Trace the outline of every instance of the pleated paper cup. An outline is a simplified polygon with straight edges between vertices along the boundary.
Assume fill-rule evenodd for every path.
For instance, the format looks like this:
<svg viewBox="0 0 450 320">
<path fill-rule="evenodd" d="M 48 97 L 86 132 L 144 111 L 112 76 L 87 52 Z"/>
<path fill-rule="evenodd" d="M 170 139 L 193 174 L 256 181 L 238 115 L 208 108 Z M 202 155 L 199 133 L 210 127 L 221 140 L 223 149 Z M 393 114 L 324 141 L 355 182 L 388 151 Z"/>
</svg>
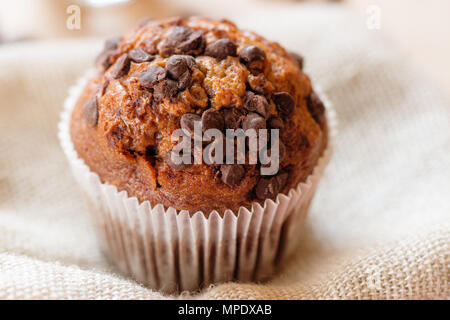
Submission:
<svg viewBox="0 0 450 320">
<path fill-rule="evenodd" d="M 152 288 L 168 293 L 197 290 L 214 283 L 233 281 L 247 282 L 264 280 L 271 276 L 277 268 L 294 250 L 298 244 L 302 226 L 318 183 L 331 156 L 331 148 L 336 126 L 335 114 L 327 100 L 318 92 L 327 107 L 329 134 L 328 145 L 310 176 L 287 194 L 279 194 L 274 201 L 269 199 L 262 205 L 254 203 L 249 210 L 243 207 L 236 212 L 227 209 L 221 217 L 215 210 L 207 215 L 200 211 L 193 213 L 172 208 L 166 208 L 161 204 L 151 205 L 149 201 L 139 202 L 136 197 L 131 197 L 124 191 L 118 191 L 116 187 L 107 183 L 102 183 L 98 175 L 90 169 L 76 153 L 69 132 L 70 116 L 77 99 L 87 80 L 87 76 L 79 80 L 77 85 L 71 88 L 62 113 L 59 125 L 59 136 L 62 147 L 69 161 L 72 171 L 84 194 L 99 238 L 107 255 L 123 273 Z"/>
</svg>

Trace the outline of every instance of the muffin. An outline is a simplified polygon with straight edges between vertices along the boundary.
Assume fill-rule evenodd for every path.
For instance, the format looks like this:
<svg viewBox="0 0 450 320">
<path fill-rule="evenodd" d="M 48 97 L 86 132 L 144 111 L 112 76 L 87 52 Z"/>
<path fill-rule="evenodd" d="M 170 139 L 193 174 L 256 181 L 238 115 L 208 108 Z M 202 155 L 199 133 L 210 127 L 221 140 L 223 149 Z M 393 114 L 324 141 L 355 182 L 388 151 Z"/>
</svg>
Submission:
<svg viewBox="0 0 450 320">
<path fill-rule="evenodd" d="M 328 125 L 324 105 L 312 87 L 309 77 L 302 72 L 303 61 L 301 57 L 254 33 L 240 30 L 230 21 L 194 17 L 185 19 L 146 20 L 125 36 L 108 40 L 96 61 L 95 69 L 67 102 L 60 130 L 61 140 L 77 177 L 85 192 L 107 251 L 121 270 L 150 286 L 167 291 L 193 290 L 216 281 L 241 280 L 260 280 L 274 271 L 287 247 L 295 247 L 297 235 L 320 175 L 327 161 Z M 277 169 L 270 175 L 262 174 L 265 163 L 250 161 L 247 152 L 242 163 L 205 162 L 197 163 L 177 163 L 172 155 L 181 142 L 172 136 L 180 128 L 189 141 L 195 138 L 194 123 L 201 123 L 201 130 L 216 129 L 224 137 L 228 130 L 269 129 L 269 156 L 272 128 L 279 131 Z M 191 151 L 204 155 L 206 145 L 204 141 Z M 247 258 L 253 262 L 243 265 Z"/>
</svg>

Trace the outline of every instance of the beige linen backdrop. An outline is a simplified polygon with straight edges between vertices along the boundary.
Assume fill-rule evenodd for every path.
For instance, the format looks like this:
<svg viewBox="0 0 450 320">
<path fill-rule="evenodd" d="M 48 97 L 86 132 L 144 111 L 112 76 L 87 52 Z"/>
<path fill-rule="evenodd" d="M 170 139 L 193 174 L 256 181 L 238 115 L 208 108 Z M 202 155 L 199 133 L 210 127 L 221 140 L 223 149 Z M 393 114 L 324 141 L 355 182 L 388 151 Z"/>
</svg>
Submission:
<svg viewBox="0 0 450 320">
<path fill-rule="evenodd" d="M 269 24 L 267 17 L 254 15 L 241 20 L 240 26 L 255 30 L 306 56 L 306 70 L 334 103 L 340 123 L 334 156 L 322 180 L 305 227 L 302 242 L 295 256 L 270 282 L 262 284 L 241 284 L 233 283 L 218 285 L 193 295 L 181 295 L 188 298 L 281 299 L 411 299 L 449 298 L 450 186 L 450 108 L 437 89 L 397 52 L 394 44 L 367 29 L 364 22 L 337 8 L 323 10 L 309 8 L 276 13 Z M 137 299 L 178 298 L 163 296 L 119 275 L 100 252 L 90 226 L 85 206 L 57 140 L 57 122 L 68 88 L 90 66 L 101 45 L 98 41 L 77 40 L 40 43 L 22 43 L 0 46 L 0 298 L 111 299 Z"/>
</svg>

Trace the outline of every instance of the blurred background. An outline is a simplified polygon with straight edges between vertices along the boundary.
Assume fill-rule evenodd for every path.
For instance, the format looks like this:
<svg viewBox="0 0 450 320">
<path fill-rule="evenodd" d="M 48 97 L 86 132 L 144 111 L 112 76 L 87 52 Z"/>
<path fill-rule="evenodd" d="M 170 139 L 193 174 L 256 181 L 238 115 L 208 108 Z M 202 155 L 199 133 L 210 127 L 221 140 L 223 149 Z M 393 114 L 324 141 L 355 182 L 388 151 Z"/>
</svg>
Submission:
<svg viewBox="0 0 450 320">
<path fill-rule="evenodd" d="M 408 58 L 412 58 L 423 71 L 450 97 L 450 63 L 448 58 L 450 54 L 450 20 L 447 16 L 450 12 L 450 0 L 431 0 L 427 1 L 415 0 L 300 0 L 242 0 L 238 1 L 208 0 L 39 0 L 0 0 L 0 44 L 4 45 L 12 42 L 44 40 L 59 38 L 104 37 L 123 33 L 145 17 L 156 18 L 175 15 L 183 16 L 192 15 L 206 15 L 214 17 L 226 17 L 245 27 L 251 19 L 253 29 L 257 28 L 255 22 L 258 16 L 266 17 L 268 12 L 279 14 L 294 7 L 298 9 L 302 6 L 333 6 L 346 7 L 361 18 L 361 28 L 367 28 L 371 16 L 378 16 L 380 24 L 373 26 L 373 31 L 382 33 L 389 36 L 393 46 L 399 47 Z M 260 15 L 261 11 L 267 14 Z"/>
</svg>

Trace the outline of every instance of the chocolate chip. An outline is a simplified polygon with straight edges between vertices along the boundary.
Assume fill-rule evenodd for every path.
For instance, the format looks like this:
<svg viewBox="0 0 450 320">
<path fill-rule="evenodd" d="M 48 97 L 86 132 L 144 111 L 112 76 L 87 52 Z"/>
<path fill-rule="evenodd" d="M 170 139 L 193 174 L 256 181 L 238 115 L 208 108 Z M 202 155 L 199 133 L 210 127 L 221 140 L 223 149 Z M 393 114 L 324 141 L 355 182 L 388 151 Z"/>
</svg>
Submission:
<svg viewBox="0 0 450 320">
<path fill-rule="evenodd" d="M 194 54 L 195 51 L 199 51 L 199 50 L 203 51 L 205 44 L 205 40 L 203 36 L 203 32 L 201 31 L 194 31 L 196 32 L 192 32 L 186 40 L 179 44 L 178 48 L 182 53 L 189 54 Z M 198 55 L 201 52 L 197 52 Z"/>
<path fill-rule="evenodd" d="M 245 116 L 243 111 L 239 108 L 222 108 L 221 111 L 223 115 L 224 120 L 226 129 L 238 129 L 240 126 Z"/>
<path fill-rule="evenodd" d="M 174 162 L 174 161 L 172 158 L 172 154 L 174 154 L 174 151 L 170 150 L 171 151 L 168 151 L 165 157 L 165 162 L 172 168 L 176 170 L 182 170 L 188 168 L 190 165 L 191 167 L 192 161 L 191 164 L 186 164 L 182 162 L 178 164 Z M 178 155 L 177 157 L 179 157 Z M 175 155 L 174 156 L 175 158 Z"/>
<path fill-rule="evenodd" d="M 96 62 L 102 66 L 104 70 L 107 70 L 111 65 L 110 56 L 111 58 L 111 53 L 109 52 L 102 52 L 97 58 Z"/>
<path fill-rule="evenodd" d="M 236 56 L 236 52 L 237 48 L 236 44 L 229 39 L 219 39 L 213 43 L 208 45 L 205 50 L 205 55 L 213 57 L 219 60 L 225 59 L 228 56 Z"/>
<path fill-rule="evenodd" d="M 248 78 L 248 82 L 250 86 L 251 89 L 257 93 L 262 94 L 264 93 L 264 89 L 266 88 L 266 82 L 265 77 L 263 73 L 261 73 L 257 75 L 249 74 Z"/>
<path fill-rule="evenodd" d="M 243 179 L 245 174 L 245 170 L 243 166 L 241 165 L 221 165 L 220 170 L 222 175 L 221 176 L 221 180 L 230 187 L 238 185 L 242 180 Z"/>
<path fill-rule="evenodd" d="M 247 110 L 252 112 L 256 112 L 265 118 L 269 117 L 270 111 L 270 107 L 265 97 L 261 95 L 256 95 L 248 90 L 244 98 L 244 106 Z"/>
<path fill-rule="evenodd" d="M 233 108 L 223 108 L 221 111 L 223 115 L 225 128 L 228 129 L 236 129 L 236 119 L 234 115 Z"/>
<path fill-rule="evenodd" d="M 243 99 L 243 105 L 246 109 L 246 105 L 248 104 L 249 100 L 251 100 L 255 95 L 254 93 L 250 91 L 246 91 L 244 96 Z"/>
<path fill-rule="evenodd" d="M 113 79 L 117 79 L 127 74 L 129 70 L 130 66 L 130 60 L 127 55 L 126 53 L 120 56 L 115 63 L 111 71 L 111 75 Z"/>
<path fill-rule="evenodd" d="M 180 120 L 180 125 L 183 130 L 187 134 L 192 137 L 194 136 L 194 125 L 196 121 L 201 121 L 201 117 L 199 115 L 192 113 L 187 113 L 182 116 Z"/>
<path fill-rule="evenodd" d="M 153 89 L 153 96 L 156 101 L 160 101 L 165 98 L 174 97 L 177 93 L 178 88 L 178 84 L 176 81 L 167 78 L 167 73 L 165 69 L 159 66 L 154 65 L 150 67 L 144 72 L 139 76 L 139 80 L 142 86 L 148 89 Z"/>
<path fill-rule="evenodd" d="M 221 113 L 215 109 L 210 109 L 206 110 L 202 115 L 201 119 L 202 123 L 202 130 L 205 131 L 209 129 L 213 129 L 223 130 L 224 128 L 224 119 Z"/>
<path fill-rule="evenodd" d="M 277 117 L 273 117 L 269 119 L 268 123 L 270 128 L 273 129 L 277 129 L 281 130 L 285 127 L 284 126 L 283 120 Z"/>
<path fill-rule="evenodd" d="M 166 69 L 169 76 L 173 79 L 178 80 L 178 89 L 183 90 L 190 85 L 192 79 L 191 70 L 195 65 L 195 61 L 192 56 L 184 55 L 172 55 L 168 60 L 166 64 Z"/>
<path fill-rule="evenodd" d="M 283 172 L 273 177 L 262 178 L 259 180 L 255 188 L 255 193 L 258 199 L 263 200 L 270 198 L 272 199 L 276 197 L 281 190 L 283 189 L 286 184 L 288 176 L 287 172 Z"/>
<path fill-rule="evenodd" d="M 297 63 L 301 71 L 302 69 L 303 71 L 304 58 L 300 55 L 294 52 L 291 53 L 291 54 Z"/>
<path fill-rule="evenodd" d="M 309 97 L 307 103 L 307 107 L 312 116 L 316 122 L 317 123 L 322 127 L 324 125 L 325 121 L 325 107 L 323 103 L 315 92 L 312 92 Z"/>
<path fill-rule="evenodd" d="M 150 55 L 154 56 L 158 55 L 158 44 L 153 37 L 149 39 L 146 39 L 142 44 L 142 49 L 147 53 Z"/>
<path fill-rule="evenodd" d="M 242 127 L 244 131 L 251 129 L 259 130 L 260 129 L 266 129 L 266 123 L 265 119 L 258 114 L 256 113 L 249 113 L 244 119 L 242 123 Z"/>
<path fill-rule="evenodd" d="M 140 63 L 152 61 L 155 57 L 156 56 L 150 55 L 142 49 L 140 48 L 134 48 L 136 49 L 132 49 L 128 54 L 128 55 L 131 60 L 132 61 L 136 63 Z"/>
<path fill-rule="evenodd" d="M 175 50 L 178 45 L 187 39 L 192 32 L 192 30 L 188 28 L 180 26 L 176 26 L 171 29 L 169 33 L 168 37 L 163 43 L 163 48 L 161 48 L 165 51 L 161 53 L 164 54 L 172 54 Z"/>
<path fill-rule="evenodd" d="M 145 71 L 139 75 L 139 80 L 142 86 L 143 86 L 148 89 L 151 88 L 159 82 L 166 78 L 166 71 L 164 68 L 154 65 L 156 66 L 151 66 Z"/>
<path fill-rule="evenodd" d="M 189 55 L 184 55 L 182 56 L 186 59 L 189 69 L 192 71 L 193 68 L 196 67 L 196 63 L 195 58 Z"/>
<path fill-rule="evenodd" d="M 127 149 L 129 145 L 129 141 L 126 141 L 123 127 L 116 123 L 116 124 L 112 125 L 110 128 L 107 132 L 107 139 L 110 147 L 114 149 L 116 149 L 120 152 L 122 152 L 126 149 Z"/>
<path fill-rule="evenodd" d="M 240 52 L 239 56 L 242 62 L 246 64 L 248 64 L 255 61 L 264 61 L 266 57 L 264 50 L 259 47 L 253 45 L 249 45 L 244 47 L 243 47 Z"/>
<path fill-rule="evenodd" d="M 113 37 L 106 40 L 104 46 L 104 50 L 106 51 L 113 50 L 117 49 L 120 42 L 122 38 L 121 36 L 115 36 L 117 37 Z"/>
<path fill-rule="evenodd" d="M 180 77 L 178 80 L 178 88 L 179 90 L 183 90 L 187 88 L 191 84 L 192 78 L 191 72 L 189 71 L 185 71 Z"/>
<path fill-rule="evenodd" d="M 91 97 L 86 103 L 83 108 L 83 116 L 88 123 L 92 126 L 96 126 L 98 122 L 99 113 L 98 109 L 98 105 L 97 98 L 95 97 Z"/>
<path fill-rule="evenodd" d="M 192 33 L 193 32 L 192 29 L 182 26 L 176 26 L 176 27 L 172 29 L 169 35 L 168 39 L 172 41 L 176 42 L 176 44 L 180 43 L 188 38 Z"/>
<path fill-rule="evenodd" d="M 187 70 L 188 72 L 188 64 L 184 55 L 173 55 L 167 60 L 166 67 L 167 72 L 169 76 L 176 80 L 180 78 Z"/>
<path fill-rule="evenodd" d="M 255 194 L 257 198 L 261 200 L 265 200 L 267 198 L 273 198 L 276 193 L 277 195 L 278 191 L 277 189 L 276 191 L 276 186 L 272 180 L 271 178 L 260 178 L 255 188 Z"/>
<path fill-rule="evenodd" d="M 160 54 L 163 56 L 168 56 L 175 53 L 190 54 L 200 54 L 203 50 L 205 44 L 205 40 L 202 31 L 194 31 L 186 27 L 181 26 L 177 26 L 172 28 L 169 34 L 167 39 L 163 41 L 160 50 Z"/>
<path fill-rule="evenodd" d="M 295 105 L 294 99 L 293 98 L 289 93 L 285 92 L 278 92 L 274 94 L 273 94 L 272 98 L 277 106 L 279 112 L 284 116 L 288 116 L 293 112 Z"/>
<path fill-rule="evenodd" d="M 121 37 L 115 37 L 109 39 L 105 41 L 104 48 L 97 58 L 96 62 L 99 64 L 106 70 L 111 66 L 111 57 L 115 52 L 121 40 Z"/>
<path fill-rule="evenodd" d="M 164 79 L 164 80 L 158 83 L 154 86 L 154 90 L 153 94 L 154 98 L 158 101 L 160 101 L 165 98 L 168 98 L 173 97 L 177 94 L 178 86 L 177 82 L 173 80 L 169 79 Z"/>
<path fill-rule="evenodd" d="M 175 96 L 177 92 L 178 86 L 177 82 L 169 79 L 167 79 L 166 82 L 166 87 L 165 91 L 166 93 L 166 97 L 171 97 Z"/>
</svg>

